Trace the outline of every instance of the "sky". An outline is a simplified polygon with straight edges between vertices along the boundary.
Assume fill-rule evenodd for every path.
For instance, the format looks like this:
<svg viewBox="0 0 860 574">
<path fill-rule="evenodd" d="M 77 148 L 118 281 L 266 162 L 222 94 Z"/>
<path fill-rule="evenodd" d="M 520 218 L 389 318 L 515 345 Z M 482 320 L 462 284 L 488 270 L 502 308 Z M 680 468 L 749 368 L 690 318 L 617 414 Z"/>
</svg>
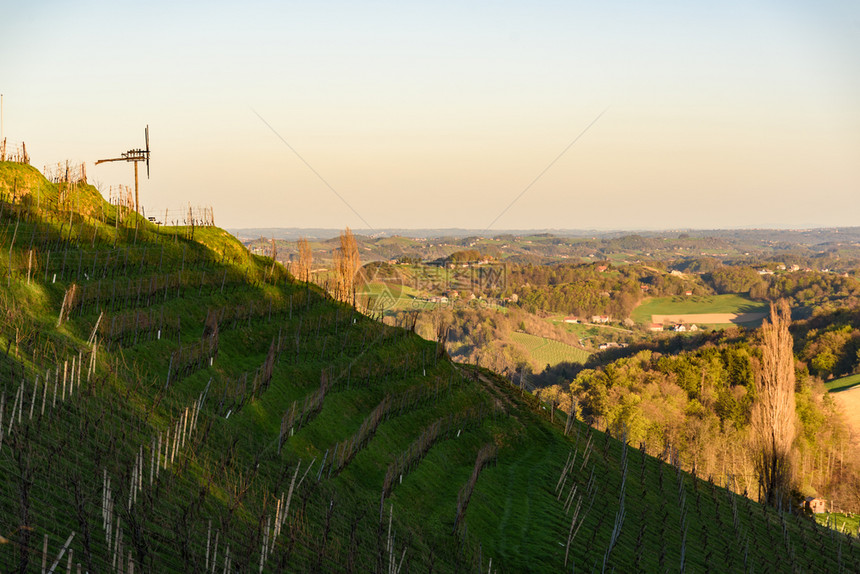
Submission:
<svg viewBox="0 0 860 574">
<path fill-rule="evenodd" d="M 150 214 L 195 205 L 213 207 L 216 224 L 225 228 L 254 227 L 544 229 L 641 229 L 860 226 L 860 5 L 857 1 L 663 1 L 397 2 L 43 1 L 7 3 L 0 19 L 0 91 L 3 95 L 3 132 L 10 143 L 25 141 L 35 167 L 86 161 L 89 179 L 107 194 L 109 186 L 133 185 L 133 167 L 126 163 L 92 164 L 143 145 L 143 127 L 149 124 L 152 154 L 150 179 L 141 178 L 140 201 Z"/>
</svg>

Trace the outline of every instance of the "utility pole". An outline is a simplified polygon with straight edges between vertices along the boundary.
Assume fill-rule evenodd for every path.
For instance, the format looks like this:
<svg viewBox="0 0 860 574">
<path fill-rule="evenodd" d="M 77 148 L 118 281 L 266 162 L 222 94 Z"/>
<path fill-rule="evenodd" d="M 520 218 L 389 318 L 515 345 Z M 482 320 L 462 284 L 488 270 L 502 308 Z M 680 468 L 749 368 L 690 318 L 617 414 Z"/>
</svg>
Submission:
<svg viewBox="0 0 860 574">
<path fill-rule="evenodd" d="M 131 162 L 134 164 L 135 188 L 135 211 L 140 214 L 139 191 L 138 162 L 145 161 L 147 169 L 147 177 L 149 177 L 149 165 L 150 155 L 148 129 L 148 124 L 145 129 L 145 137 L 146 149 L 134 149 L 124 153 L 119 158 L 104 159 L 96 161 L 95 165 L 108 162 L 123 161 Z"/>
<path fill-rule="evenodd" d="M 0 141 L 4 140 L 4 129 L 3 108 L 3 95 L 4 94 L 0 93 Z"/>
</svg>

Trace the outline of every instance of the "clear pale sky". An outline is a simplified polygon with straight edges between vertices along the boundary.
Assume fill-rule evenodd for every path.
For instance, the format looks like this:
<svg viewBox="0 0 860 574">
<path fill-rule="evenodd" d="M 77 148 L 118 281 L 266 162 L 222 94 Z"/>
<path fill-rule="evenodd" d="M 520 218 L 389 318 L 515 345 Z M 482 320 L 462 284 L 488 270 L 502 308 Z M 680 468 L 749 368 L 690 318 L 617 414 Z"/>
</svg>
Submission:
<svg viewBox="0 0 860 574">
<path fill-rule="evenodd" d="M 446 227 L 485 228 L 603 111 L 600 118 L 492 227 L 625 229 L 840 226 L 860 224 L 860 1 L 587 2 L 192 2 L 42 1 L 6 3 L 0 12 L 0 92 L 4 93 L 5 134 L 11 142 L 25 141 L 36 167 L 68 159 L 87 162 L 91 183 L 134 184 L 131 164 L 92 165 L 94 161 L 143 145 L 143 125 L 151 125 L 152 178 L 141 182 L 141 200 L 148 211 L 210 204 L 221 227 Z M 260 114 L 357 213 L 357 217 L 256 114 Z"/>
</svg>

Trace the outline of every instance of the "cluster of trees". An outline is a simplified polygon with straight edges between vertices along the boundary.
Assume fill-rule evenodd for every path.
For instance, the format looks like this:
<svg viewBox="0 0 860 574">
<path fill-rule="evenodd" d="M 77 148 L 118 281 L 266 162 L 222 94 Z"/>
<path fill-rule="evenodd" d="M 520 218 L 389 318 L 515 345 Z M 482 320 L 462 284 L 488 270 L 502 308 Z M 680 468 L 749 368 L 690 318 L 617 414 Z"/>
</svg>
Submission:
<svg viewBox="0 0 860 574">
<path fill-rule="evenodd" d="M 718 294 L 739 293 L 749 293 L 754 296 L 753 290 L 764 286 L 764 282 L 761 275 L 753 268 L 744 266 L 721 266 L 706 274 L 705 279 L 713 288 Z"/>
<path fill-rule="evenodd" d="M 466 250 L 457 251 L 445 258 L 445 262 L 456 264 L 462 264 L 478 262 L 492 257 L 482 254 L 479 250 L 470 249 Z"/>
<path fill-rule="evenodd" d="M 851 453 L 848 428 L 819 378 L 814 376 L 792 355 L 792 339 L 788 334 L 787 308 L 781 309 L 757 335 L 730 342 L 707 343 L 700 348 L 671 355 L 646 350 L 602 366 L 580 371 L 568 385 L 554 385 L 537 391 L 540 397 L 574 413 L 590 424 L 609 430 L 615 436 L 626 435 L 631 443 L 644 445 L 652 454 L 677 450 L 685 466 L 703 476 L 733 476 L 738 489 L 773 503 L 785 502 L 789 495 L 816 494 L 837 499 L 843 508 L 860 509 L 860 467 Z"/>
<path fill-rule="evenodd" d="M 793 307 L 806 306 L 833 306 L 835 301 L 840 305 L 860 305 L 860 282 L 855 276 L 816 271 L 800 271 L 761 276 L 755 267 L 747 265 L 721 265 L 702 275 L 704 282 L 717 293 L 748 293 L 753 299 L 774 301 L 785 298 Z"/>
<path fill-rule="evenodd" d="M 316 281 L 336 299 L 354 303 L 357 276 L 361 263 L 358 242 L 348 226 L 339 236 L 337 248 L 333 249 L 330 273 L 326 274 L 324 278 L 317 277 Z M 296 279 L 307 282 L 311 280 L 314 257 L 312 249 L 306 238 L 299 238 L 296 245 L 298 256 L 291 264 L 290 271 Z M 273 240 L 273 255 L 276 254 Z"/>
<path fill-rule="evenodd" d="M 826 308 L 832 308 L 836 306 L 849 306 L 856 307 L 860 306 L 860 283 L 856 276 L 844 276 L 834 273 L 813 272 L 795 272 L 769 276 L 764 297 L 773 300 L 780 298 L 784 298 L 790 301 L 793 306 L 822 306 Z"/>
<path fill-rule="evenodd" d="M 531 312 L 547 311 L 571 314 L 584 317 L 592 315 L 603 314 L 619 319 L 627 318 L 644 296 L 644 285 L 649 296 L 668 296 L 683 295 L 687 290 L 699 294 L 708 294 L 712 292 L 698 276 L 679 277 L 649 266 L 639 265 L 629 265 L 613 268 L 606 261 L 586 264 L 570 264 L 553 266 L 539 265 L 512 265 L 508 267 L 506 289 L 498 295 L 518 293 L 518 305 Z"/>
<path fill-rule="evenodd" d="M 805 363 L 811 373 L 825 380 L 834 377 L 839 377 L 860 372 L 860 309 L 847 307 L 833 311 L 817 308 L 811 317 L 794 323 L 793 332 L 795 339 L 795 351 L 799 359 Z"/>
<path fill-rule="evenodd" d="M 418 265 L 422 263 L 424 259 L 420 256 L 414 255 L 404 255 L 397 258 L 397 262 L 401 264 L 410 265 Z"/>
<path fill-rule="evenodd" d="M 792 307 L 821 307 L 831 310 L 841 306 L 860 307 L 860 281 L 856 276 L 812 271 L 760 275 L 756 267 L 748 265 L 725 265 L 713 258 L 696 258 L 675 265 L 676 269 L 683 270 L 684 276 L 667 272 L 663 263 L 626 265 L 612 268 L 607 262 L 555 265 L 508 265 L 505 288 L 492 295 L 507 296 L 517 292 L 519 305 L 532 312 L 544 311 L 574 314 L 580 316 L 606 314 L 618 319 L 627 318 L 644 296 L 678 296 L 690 291 L 697 295 L 744 293 L 757 300 L 774 301 L 785 298 Z"/>
</svg>

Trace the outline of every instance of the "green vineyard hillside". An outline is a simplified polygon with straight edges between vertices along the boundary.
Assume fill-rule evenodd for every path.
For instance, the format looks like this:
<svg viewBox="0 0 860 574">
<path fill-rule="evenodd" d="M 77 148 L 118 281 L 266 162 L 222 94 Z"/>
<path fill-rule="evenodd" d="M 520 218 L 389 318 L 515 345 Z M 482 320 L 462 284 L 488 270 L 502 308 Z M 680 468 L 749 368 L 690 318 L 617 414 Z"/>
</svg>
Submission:
<svg viewBox="0 0 860 574">
<path fill-rule="evenodd" d="M 524 347 L 537 364 L 543 366 L 547 365 L 554 366 L 562 362 L 583 363 L 588 359 L 589 353 L 583 349 L 544 337 L 537 336 L 522 332 L 512 332 L 511 339 Z"/>
<path fill-rule="evenodd" d="M 180 227 L 156 226 L 125 207 L 107 204 L 92 186 L 49 183 L 32 167 L 6 162 L 0 170 L 0 572 L 860 572 L 860 551 L 853 537 L 823 528 L 807 517 L 764 507 L 717 485 L 726 483 L 682 472 L 671 451 L 650 454 L 556 412 L 489 371 L 452 363 L 436 343 L 375 321 L 311 285 L 294 280 L 280 264 L 252 254 L 224 230 L 190 223 Z"/>
</svg>

